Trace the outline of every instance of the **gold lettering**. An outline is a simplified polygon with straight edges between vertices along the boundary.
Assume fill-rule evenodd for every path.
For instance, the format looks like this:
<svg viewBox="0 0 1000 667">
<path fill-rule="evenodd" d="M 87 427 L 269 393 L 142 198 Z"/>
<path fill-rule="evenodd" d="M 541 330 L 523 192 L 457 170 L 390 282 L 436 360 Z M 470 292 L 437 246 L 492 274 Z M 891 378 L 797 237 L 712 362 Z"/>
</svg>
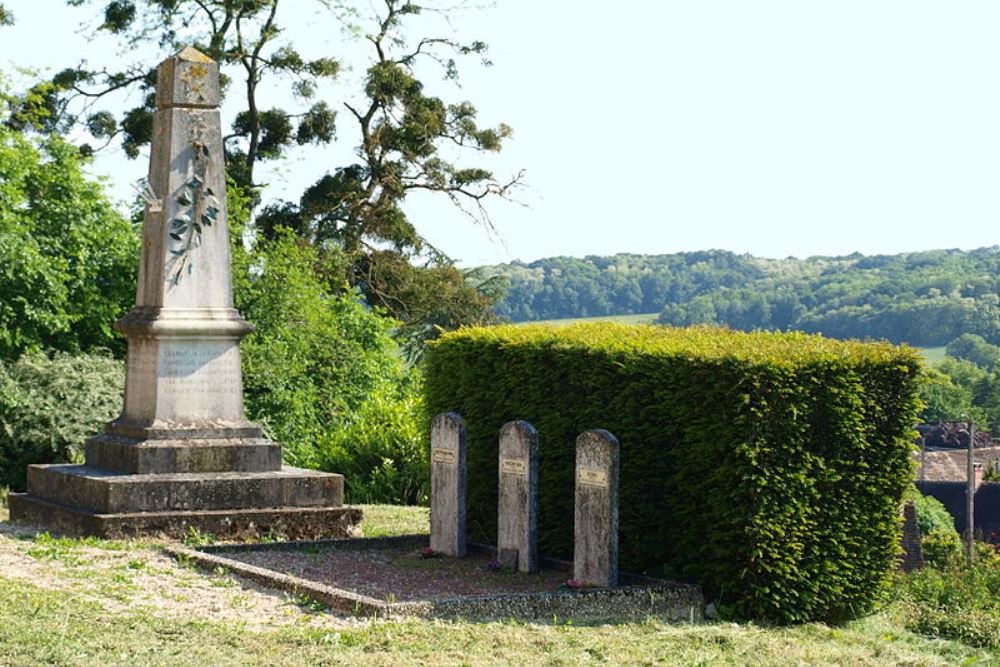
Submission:
<svg viewBox="0 0 1000 667">
<path fill-rule="evenodd" d="M 607 473 L 602 470 L 587 468 L 578 468 L 578 473 L 577 478 L 579 484 L 584 485 L 605 488 L 609 486 Z"/>
<path fill-rule="evenodd" d="M 432 453 L 432 461 L 435 463 L 439 463 L 447 465 L 456 465 L 456 454 L 454 450 L 449 449 L 435 448 Z"/>
<path fill-rule="evenodd" d="M 527 474 L 527 461 L 524 459 L 518 459 L 502 458 L 500 462 L 500 469 L 502 474 L 525 475 Z"/>
</svg>

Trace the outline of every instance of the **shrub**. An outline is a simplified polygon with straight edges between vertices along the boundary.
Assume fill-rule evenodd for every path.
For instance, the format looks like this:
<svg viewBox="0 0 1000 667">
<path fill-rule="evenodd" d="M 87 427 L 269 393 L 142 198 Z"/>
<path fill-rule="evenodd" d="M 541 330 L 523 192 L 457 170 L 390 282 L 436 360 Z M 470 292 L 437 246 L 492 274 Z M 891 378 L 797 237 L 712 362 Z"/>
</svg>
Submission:
<svg viewBox="0 0 1000 667">
<path fill-rule="evenodd" d="M 319 468 L 344 473 L 346 500 L 354 503 L 426 504 L 429 491 L 429 458 L 414 415 L 420 410 L 421 396 L 418 374 L 414 373 L 409 380 L 395 386 L 383 385 L 349 416 L 344 425 L 320 438 L 318 446 Z"/>
<path fill-rule="evenodd" d="M 376 429 L 378 424 L 391 430 L 383 434 L 386 441 L 397 443 L 388 449 L 401 455 L 404 450 L 398 443 L 418 428 L 414 401 L 393 404 L 393 388 L 406 380 L 406 370 L 389 332 L 396 322 L 369 309 L 351 292 L 331 294 L 313 269 L 318 257 L 314 248 L 296 241 L 289 231 L 257 248 L 247 267 L 237 272 L 236 295 L 239 310 L 257 328 L 242 344 L 243 373 L 248 416 L 263 423 L 269 435 L 282 444 L 287 463 L 314 468 L 344 461 L 344 457 L 321 459 L 320 450 L 323 439 L 338 441 L 340 429 Z M 412 448 L 418 447 L 419 439 L 414 436 Z"/>
<path fill-rule="evenodd" d="M 932 496 L 921 494 L 912 484 L 906 492 L 906 499 L 914 502 L 918 525 L 922 535 L 926 536 L 939 531 L 952 534 L 958 536 L 954 523 L 954 519 L 945 506 L 937 499 Z"/>
<path fill-rule="evenodd" d="M 956 556 L 961 554 L 961 541 L 952 516 L 940 501 L 934 497 L 921 494 L 912 484 L 906 493 L 906 499 L 913 501 L 916 512 L 917 522 L 922 536 L 921 541 L 924 558 L 931 565 L 940 567 L 951 561 Z"/>
<path fill-rule="evenodd" d="M 736 615 L 781 621 L 839 620 L 868 611 L 885 589 L 898 555 L 899 503 L 912 475 L 912 429 L 919 405 L 916 395 L 920 361 L 914 350 L 881 343 L 851 343 L 797 333 L 735 332 L 709 328 L 679 329 L 600 323 L 558 327 L 539 325 L 468 329 L 444 335 L 428 352 L 426 382 L 428 415 L 453 410 L 463 415 L 469 428 L 468 517 L 472 539 L 492 540 L 496 529 L 497 431 L 502 424 L 517 417 L 534 423 L 540 435 L 539 545 L 548 555 L 569 556 L 572 549 L 574 441 L 578 433 L 589 428 L 608 428 L 621 441 L 620 560 L 623 569 L 660 573 L 664 567 L 698 583 Z"/>
<path fill-rule="evenodd" d="M 957 532 L 953 527 L 949 529 L 937 529 L 924 534 L 921 541 L 923 554 L 926 562 L 935 567 L 943 567 L 961 555 L 962 544 Z"/>
<path fill-rule="evenodd" d="M 82 460 L 83 441 L 102 430 L 104 423 L 116 416 L 121 409 L 124 383 L 124 364 L 107 355 L 55 353 L 49 356 L 43 353 L 26 353 L 13 362 L 0 362 L 0 486 L 6 485 L 17 491 L 24 488 L 27 464 L 32 463 L 72 462 Z"/>
<path fill-rule="evenodd" d="M 1000 648 L 1000 562 L 989 545 L 977 544 L 981 558 L 972 569 L 966 568 L 963 558 L 955 558 L 938 567 L 931 567 L 903 576 L 899 586 L 900 607 L 907 629 L 924 634 L 958 640 L 971 645 L 990 648 Z"/>
</svg>

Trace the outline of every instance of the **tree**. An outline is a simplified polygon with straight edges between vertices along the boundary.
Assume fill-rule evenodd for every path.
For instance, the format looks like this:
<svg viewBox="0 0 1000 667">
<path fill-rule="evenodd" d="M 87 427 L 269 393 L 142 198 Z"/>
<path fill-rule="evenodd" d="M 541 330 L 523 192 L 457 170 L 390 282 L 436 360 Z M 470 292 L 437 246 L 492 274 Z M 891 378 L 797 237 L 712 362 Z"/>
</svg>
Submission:
<svg viewBox="0 0 1000 667">
<path fill-rule="evenodd" d="M 324 101 L 312 102 L 319 81 L 337 76 L 339 65 L 333 58 L 304 59 L 290 44 L 279 43 L 282 30 L 277 19 L 278 0 L 103 0 L 103 20 L 98 29 L 119 36 L 129 48 L 127 52 L 141 54 L 141 58 L 114 70 L 88 68 L 86 62 L 60 71 L 49 81 L 40 82 L 13 103 L 10 124 L 17 129 L 65 130 L 80 125 L 105 146 L 117 138 L 128 157 L 138 157 L 140 148 L 151 141 L 157 64 L 170 52 L 191 44 L 220 63 L 224 90 L 235 80 L 242 83 L 246 108 L 237 115 L 230 133 L 225 138 L 228 169 L 238 185 L 253 190 L 255 168 L 261 160 L 278 159 L 292 144 L 329 143 L 334 135 L 335 114 Z M 290 79 L 295 96 L 307 106 L 294 114 L 277 108 L 263 109 L 259 101 L 260 83 L 267 77 Z M 138 88 L 143 103 L 118 115 L 99 106 L 122 92 Z M 66 0 L 72 6 L 88 4 L 88 0 Z"/>
<path fill-rule="evenodd" d="M 497 307 L 498 314 L 518 320 L 629 314 L 639 306 L 646 312 L 661 311 L 659 322 L 669 324 L 716 323 L 742 329 L 799 329 L 842 338 L 880 338 L 926 346 L 941 346 L 966 332 L 976 334 L 988 343 L 1000 343 L 1000 246 L 965 252 L 952 250 L 867 257 L 860 255 L 773 260 L 719 251 L 654 255 L 621 254 L 611 257 L 555 258 L 481 268 L 480 274 L 508 277 L 512 287 Z"/>
<path fill-rule="evenodd" d="M 987 428 L 994 434 L 1000 433 L 1000 371 L 995 371 L 975 382 L 972 388 L 972 398 L 974 405 L 985 415 Z"/>
<path fill-rule="evenodd" d="M 971 415 L 981 428 L 989 424 L 991 429 L 998 421 L 1000 415 L 997 411 L 998 405 L 995 393 L 996 388 L 988 372 L 969 361 L 947 356 L 928 372 L 927 379 L 922 389 L 921 396 L 926 405 L 923 417 L 925 422 L 932 423 L 939 421 L 950 422 L 959 420 L 963 414 Z"/>
<path fill-rule="evenodd" d="M 404 368 L 389 333 L 394 322 L 375 313 L 349 292 L 330 294 L 314 274 L 315 249 L 285 231 L 276 238 L 256 247 L 254 252 L 238 263 L 234 289 L 237 308 L 257 329 L 241 343 L 248 414 L 268 426 L 269 433 L 284 445 L 286 459 L 292 463 L 313 468 L 320 464 L 316 445 L 320 438 L 340 429 L 374 393 L 384 394 L 404 381 Z M 408 419 L 416 419 L 411 410 Z"/>
<path fill-rule="evenodd" d="M 988 344 L 982 336 L 969 333 L 961 336 L 949 342 L 946 348 L 946 354 L 950 357 L 969 361 L 986 370 L 994 370 L 1000 362 L 1000 346 Z"/>
<path fill-rule="evenodd" d="M 0 357 L 13 358 L 25 350 L 46 348 L 73 351 L 107 347 L 122 353 L 123 345 L 110 326 L 133 302 L 139 243 L 137 231 L 105 197 L 101 184 L 84 176 L 84 162 L 77 148 L 53 136 L 32 141 L 9 128 L 0 126 Z"/>
<path fill-rule="evenodd" d="M 967 360 L 947 356 L 936 364 L 936 369 L 949 376 L 956 385 L 970 388 L 977 382 L 988 374 L 985 370 L 973 363 Z"/>
<path fill-rule="evenodd" d="M 927 424 L 932 424 L 957 420 L 962 414 L 970 414 L 972 403 L 972 392 L 970 388 L 955 383 L 949 375 L 931 368 L 926 371 L 920 389 L 920 396 L 925 406 L 921 414 L 921 420 Z"/>
<path fill-rule="evenodd" d="M 331 276 L 331 287 L 346 280 L 361 289 L 370 302 L 404 319 L 433 309 L 427 304 L 406 304 L 423 290 L 400 289 L 400 276 L 419 274 L 381 268 L 383 260 L 392 266 L 419 258 L 439 281 L 448 276 L 448 291 L 466 291 L 463 302 L 475 302 L 490 295 L 466 283 L 444 254 L 428 245 L 402 210 L 407 195 L 420 190 L 445 195 L 477 222 L 491 224 L 484 202 L 492 197 L 506 198 L 520 182 L 521 174 L 502 181 L 482 167 L 460 165 L 449 158 L 452 153 L 496 152 L 511 133 L 509 126 L 479 127 L 476 107 L 466 101 L 448 103 L 428 93 L 415 71 L 422 62 L 439 66 L 447 80 L 458 79 L 457 57 L 477 56 L 487 65 L 485 43 L 433 36 L 410 40 L 405 33 L 406 23 L 423 12 L 423 7 L 407 0 L 382 0 L 371 30 L 351 25 L 363 38 L 371 53 L 360 96 L 343 106 L 350 117 L 358 162 L 333 169 L 306 190 L 297 203 L 279 202 L 267 206 L 255 220 L 264 236 L 273 238 L 279 228 L 289 228 L 324 251 L 343 252 L 348 259 L 346 276 Z M 118 35 L 145 58 L 116 71 L 69 68 L 33 88 L 13 105 L 10 124 L 17 129 L 63 129 L 83 123 L 96 140 L 107 142 L 119 137 L 127 154 L 134 157 L 151 136 L 155 58 L 190 42 L 220 63 L 229 81 L 240 83 L 245 100 L 226 139 L 227 167 L 236 185 L 253 193 L 253 207 L 262 200 L 256 171 L 260 161 L 281 159 L 294 144 L 333 142 L 338 128 L 336 111 L 326 101 L 316 99 L 320 82 L 338 75 L 340 62 L 332 57 L 306 59 L 283 32 L 278 0 L 102 0 L 104 21 L 99 29 Z M 304 107 L 294 112 L 263 106 L 262 82 L 285 78 Z M 117 116 L 98 106 L 107 95 L 136 86 L 145 93 L 143 104 Z M 434 312 L 418 324 L 426 328 L 441 320 L 463 324 L 480 321 L 478 308 Z M 86 0 L 66 0 L 73 5 L 85 4 Z"/>
</svg>

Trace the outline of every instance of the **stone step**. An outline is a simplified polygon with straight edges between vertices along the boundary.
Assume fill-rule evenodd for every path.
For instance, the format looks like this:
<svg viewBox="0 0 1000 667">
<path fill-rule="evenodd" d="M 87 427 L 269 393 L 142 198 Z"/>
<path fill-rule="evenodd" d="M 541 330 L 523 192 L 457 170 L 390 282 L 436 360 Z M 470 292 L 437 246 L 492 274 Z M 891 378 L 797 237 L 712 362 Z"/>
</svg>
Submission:
<svg viewBox="0 0 1000 667">
<path fill-rule="evenodd" d="M 37 464 L 28 467 L 28 494 L 33 497 L 99 514 L 112 514 L 148 512 L 278 508 L 283 507 L 334 507 L 343 505 L 343 479 L 342 475 L 288 467 L 268 472 L 189 473 L 167 474 L 124 474 L 83 465 Z"/>
<path fill-rule="evenodd" d="M 263 438 L 263 432 L 260 426 L 247 421 L 235 423 L 206 423 L 154 425 L 134 423 L 119 419 L 106 424 L 105 434 L 138 440 L 199 439 L 214 439 Z"/>
<path fill-rule="evenodd" d="M 99 514 L 55 503 L 26 494 L 10 494 L 11 520 L 43 527 L 65 535 L 91 535 L 107 539 L 123 539 L 143 535 L 160 535 L 173 538 L 185 538 L 194 529 L 219 539 L 245 540 L 270 535 L 290 540 L 310 540 L 358 536 L 362 510 L 350 507 L 288 507 L 256 509 L 127 513 L 117 514 Z"/>
<path fill-rule="evenodd" d="M 140 440 L 105 434 L 88 439 L 86 446 L 86 464 L 91 467 L 132 474 L 172 473 L 239 472 L 261 472 L 282 470 L 281 445 L 263 438 L 188 439 Z"/>
</svg>

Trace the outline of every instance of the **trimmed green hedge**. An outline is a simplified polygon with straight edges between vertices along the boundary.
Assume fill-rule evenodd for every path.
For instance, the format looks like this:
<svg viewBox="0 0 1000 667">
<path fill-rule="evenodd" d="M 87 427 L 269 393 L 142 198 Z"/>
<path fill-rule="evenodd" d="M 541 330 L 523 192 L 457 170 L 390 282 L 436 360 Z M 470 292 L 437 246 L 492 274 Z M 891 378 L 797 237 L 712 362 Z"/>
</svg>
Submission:
<svg viewBox="0 0 1000 667">
<path fill-rule="evenodd" d="M 671 575 L 698 583 L 734 615 L 783 622 L 843 620 L 869 611 L 884 590 L 898 554 L 899 503 L 911 478 L 912 427 L 918 411 L 917 384 L 921 364 L 915 350 L 883 343 L 844 342 L 799 333 L 739 332 L 708 328 L 682 329 L 600 323 L 558 327 L 537 325 L 465 329 L 444 335 L 430 346 L 426 381 L 428 414 L 452 411 L 462 414 L 469 430 L 468 513 L 470 538 L 492 543 L 496 533 L 497 431 L 503 423 L 516 418 L 529 420 L 540 432 L 539 545 L 544 554 L 572 556 L 574 439 L 581 431 L 608 428 L 621 441 L 620 560 L 622 570 Z"/>
</svg>

